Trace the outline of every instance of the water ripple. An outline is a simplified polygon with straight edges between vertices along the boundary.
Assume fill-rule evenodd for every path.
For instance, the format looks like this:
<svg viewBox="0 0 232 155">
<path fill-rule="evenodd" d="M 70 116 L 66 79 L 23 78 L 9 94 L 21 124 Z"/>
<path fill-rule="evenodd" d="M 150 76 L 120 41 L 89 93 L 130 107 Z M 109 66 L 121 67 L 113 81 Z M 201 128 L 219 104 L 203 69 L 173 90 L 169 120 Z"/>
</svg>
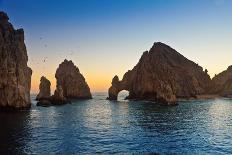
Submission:
<svg viewBox="0 0 232 155">
<path fill-rule="evenodd" d="M 184 101 L 180 102 L 179 106 L 171 107 L 163 107 L 150 102 L 123 101 L 122 98 L 126 96 L 121 97 L 120 102 L 113 102 L 105 100 L 107 93 L 94 94 L 94 99 L 85 101 L 74 100 L 71 104 L 49 108 L 32 106 L 31 110 L 20 113 L 0 113 L 0 120 L 1 124 L 0 133 L 0 154 L 97 154 L 171 154 L 232 154 L 232 100 L 224 99 L 220 99 L 204 101 Z"/>
</svg>

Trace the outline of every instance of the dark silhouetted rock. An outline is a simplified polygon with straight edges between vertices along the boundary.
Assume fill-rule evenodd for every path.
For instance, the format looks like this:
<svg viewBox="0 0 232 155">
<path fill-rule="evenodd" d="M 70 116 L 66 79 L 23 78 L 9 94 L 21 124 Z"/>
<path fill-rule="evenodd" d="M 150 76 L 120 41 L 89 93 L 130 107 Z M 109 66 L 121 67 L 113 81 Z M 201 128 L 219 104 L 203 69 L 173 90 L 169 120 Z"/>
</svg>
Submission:
<svg viewBox="0 0 232 155">
<path fill-rule="evenodd" d="M 38 96 L 37 94 L 36 100 L 40 101 L 45 99 L 49 99 L 51 96 L 51 88 L 50 90 L 51 84 L 50 82 L 46 77 L 42 76 L 40 80 L 39 91 L 40 89 Z"/>
<path fill-rule="evenodd" d="M 65 59 L 59 66 L 56 72 L 55 76 L 57 80 L 57 85 L 61 87 L 63 91 L 63 95 L 68 99 L 74 99 L 72 98 L 79 99 L 91 99 L 92 97 L 91 92 L 90 94 L 90 89 L 83 76 L 80 72 L 78 68 L 75 66 L 71 60 L 69 61 Z"/>
<path fill-rule="evenodd" d="M 38 106 L 41 105 L 48 104 L 48 103 L 52 105 L 60 105 L 64 104 L 69 103 L 70 99 L 91 99 L 92 97 L 91 92 L 90 94 L 90 89 L 83 76 L 80 72 L 78 68 L 75 66 L 71 60 L 69 61 L 65 59 L 64 62 L 61 63 L 56 71 L 55 77 L 56 77 L 57 82 L 57 86 L 53 96 L 49 97 L 51 93 L 47 93 L 50 92 L 50 82 L 43 78 L 41 81 L 40 89 L 40 93 L 37 98 L 42 98 L 42 102 L 39 103 Z"/>
<path fill-rule="evenodd" d="M 20 109 L 29 108 L 31 105 L 30 99 L 30 95 L 31 79 L 32 71 L 27 65 L 28 58 L 27 53 L 26 47 L 24 41 L 24 33 L 23 29 L 14 30 L 12 24 L 8 22 L 9 19 L 6 13 L 0 11 L 0 110 L 9 109 Z"/>
<path fill-rule="evenodd" d="M 232 97 L 232 66 L 229 66 L 226 70 L 217 75 L 215 75 L 215 76 L 212 80 L 214 85 L 211 91 L 211 92 L 215 94 L 219 94 L 221 96 L 228 97 Z"/>
<path fill-rule="evenodd" d="M 51 98 L 51 103 L 54 105 L 60 105 L 68 103 L 68 102 L 65 96 L 64 95 L 62 87 L 59 85 L 58 85 L 55 91 L 53 96 Z"/>
<path fill-rule="evenodd" d="M 57 86 L 56 91 L 55 89 L 54 95 L 51 96 L 50 89 L 51 84 L 50 81 L 43 76 L 42 75 L 40 82 L 41 80 L 40 87 L 40 91 L 38 95 L 37 96 L 36 100 L 38 100 L 37 105 L 38 106 L 48 107 L 54 105 L 62 105 L 68 103 L 67 99 L 65 98 L 63 94 L 63 90 L 61 86 Z"/>
<path fill-rule="evenodd" d="M 154 44 L 148 53 L 148 51 L 144 52 L 137 65 L 131 70 L 124 74 L 123 78 L 121 82 L 117 76 L 113 77 L 112 84 L 108 91 L 109 95 L 108 99 L 112 100 L 116 100 L 118 94 L 121 90 L 125 90 L 129 91 L 128 99 L 145 100 L 152 100 L 166 105 L 170 105 L 176 104 L 177 98 L 189 98 L 194 97 L 194 98 L 198 95 L 207 94 L 212 84 L 207 70 L 203 71 L 203 68 L 197 64 L 189 60 L 175 50 L 168 46 L 159 42 Z"/>
</svg>

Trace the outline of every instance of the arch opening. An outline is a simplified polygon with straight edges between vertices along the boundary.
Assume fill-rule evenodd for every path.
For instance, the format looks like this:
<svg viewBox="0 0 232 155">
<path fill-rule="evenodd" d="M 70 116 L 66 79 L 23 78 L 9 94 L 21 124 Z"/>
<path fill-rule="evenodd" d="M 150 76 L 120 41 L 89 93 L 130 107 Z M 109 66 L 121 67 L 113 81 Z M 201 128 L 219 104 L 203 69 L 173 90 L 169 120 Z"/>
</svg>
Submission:
<svg viewBox="0 0 232 155">
<path fill-rule="evenodd" d="M 128 99 L 126 99 L 129 95 L 129 91 L 125 90 L 121 90 L 121 92 L 120 90 L 117 96 L 117 100 L 120 101 L 124 101 Z"/>
</svg>

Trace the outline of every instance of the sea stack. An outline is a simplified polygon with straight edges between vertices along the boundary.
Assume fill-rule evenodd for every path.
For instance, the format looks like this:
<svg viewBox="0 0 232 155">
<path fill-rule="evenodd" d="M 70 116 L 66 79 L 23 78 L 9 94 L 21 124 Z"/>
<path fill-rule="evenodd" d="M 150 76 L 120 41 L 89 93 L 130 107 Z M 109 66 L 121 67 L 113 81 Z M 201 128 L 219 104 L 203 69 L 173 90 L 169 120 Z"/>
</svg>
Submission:
<svg viewBox="0 0 232 155">
<path fill-rule="evenodd" d="M 0 110 L 9 109 L 21 109 L 30 108 L 31 104 L 30 99 L 30 93 L 31 81 L 32 69 L 27 66 L 28 58 L 26 47 L 24 41 L 24 33 L 23 29 L 15 30 L 11 23 L 9 23 L 9 19 L 6 13 L 0 11 Z"/>
<path fill-rule="evenodd" d="M 51 84 L 50 82 L 46 77 L 42 76 L 40 80 L 39 91 L 40 89 L 38 96 L 37 94 L 36 100 L 39 100 L 37 101 L 45 99 L 49 99 L 51 95 L 51 90 L 50 86 L 51 88 Z"/>
<path fill-rule="evenodd" d="M 204 72 L 202 67 L 192 61 L 189 60 L 175 50 L 170 47 L 169 46 L 159 42 L 153 44 L 153 46 L 149 51 L 145 51 L 139 61 L 137 65 L 131 70 L 125 73 L 122 80 L 119 80 L 118 76 L 115 76 L 112 81 L 112 85 L 109 89 L 108 94 L 109 95 L 108 99 L 112 100 L 116 100 L 118 94 L 121 90 L 125 90 L 129 91 L 128 99 L 143 100 L 150 100 L 167 105 L 175 105 L 178 98 L 188 98 L 195 97 L 199 95 L 207 94 L 209 89 L 212 85 L 211 80 L 208 74 L 206 69 Z"/>
<path fill-rule="evenodd" d="M 59 66 L 57 70 L 55 75 L 57 82 L 57 88 L 58 88 L 62 89 L 63 93 L 63 96 L 68 99 L 91 99 L 92 97 L 91 92 L 90 94 L 90 89 L 83 76 L 80 72 L 78 68 L 74 64 L 71 60 L 69 61 L 65 59 Z"/>
<path fill-rule="evenodd" d="M 60 87 L 62 86 L 57 86 L 56 91 L 55 89 L 54 95 L 51 96 L 51 84 L 49 80 L 45 77 L 43 75 L 40 80 L 40 84 L 39 89 L 40 89 L 39 93 L 36 98 L 37 102 L 37 106 L 42 106 L 46 107 L 54 105 L 60 105 L 68 103 L 66 98 L 64 97 L 62 88 Z"/>
<path fill-rule="evenodd" d="M 50 86 L 51 88 L 51 84 L 50 82 L 46 77 L 42 76 L 40 80 L 39 91 L 40 89 L 38 96 L 37 94 L 36 100 L 38 101 L 37 105 L 40 106 L 47 106 L 51 105 L 51 90 Z"/>
<path fill-rule="evenodd" d="M 212 88 L 211 92 L 215 94 L 219 94 L 220 96 L 227 97 L 232 97 L 232 66 L 229 66 L 226 70 L 217 75 L 215 75 L 215 76 L 212 80 L 213 84 L 213 88 Z"/>
</svg>

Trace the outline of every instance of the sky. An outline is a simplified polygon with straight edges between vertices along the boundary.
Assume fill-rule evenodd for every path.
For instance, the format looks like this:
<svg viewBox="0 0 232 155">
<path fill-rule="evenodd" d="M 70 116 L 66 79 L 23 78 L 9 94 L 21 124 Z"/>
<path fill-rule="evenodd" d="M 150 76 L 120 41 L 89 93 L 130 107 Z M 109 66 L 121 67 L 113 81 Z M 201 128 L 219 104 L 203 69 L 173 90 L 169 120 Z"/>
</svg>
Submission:
<svg viewBox="0 0 232 155">
<path fill-rule="evenodd" d="M 124 73 L 135 66 L 143 52 L 150 49 L 154 42 L 162 42 L 172 47 L 189 59 L 192 60 L 208 70 L 211 77 L 224 70 L 230 65 L 232 65 L 232 1 L 230 0 L 0 0 L 0 10 L 5 11 L 10 18 L 10 21 L 16 29 L 23 28 L 25 32 L 25 41 L 29 58 L 28 65 L 33 69 L 31 93 L 37 93 L 39 88 L 40 76 L 46 76 L 51 82 L 53 91 L 55 87 L 55 72 L 59 64 L 65 59 L 72 60 L 78 67 L 89 85 L 92 92 L 100 92 L 107 91 L 111 84 L 112 77 L 117 74 L 121 80 Z"/>
</svg>

